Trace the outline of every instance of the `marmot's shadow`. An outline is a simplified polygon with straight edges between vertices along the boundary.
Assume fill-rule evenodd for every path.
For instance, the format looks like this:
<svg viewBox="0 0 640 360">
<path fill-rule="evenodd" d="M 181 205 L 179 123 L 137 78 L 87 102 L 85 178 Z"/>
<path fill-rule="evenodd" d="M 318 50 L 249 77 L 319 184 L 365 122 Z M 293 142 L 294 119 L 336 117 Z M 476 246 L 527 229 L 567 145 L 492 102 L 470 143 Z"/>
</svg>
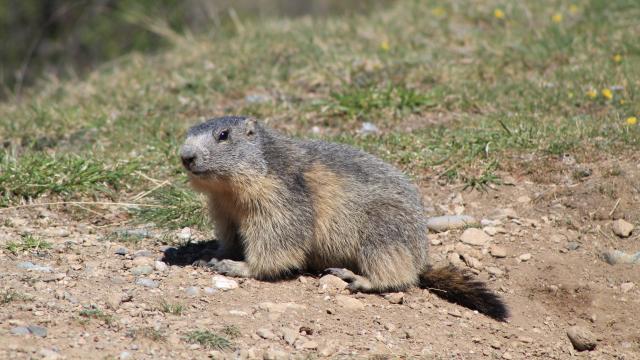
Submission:
<svg viewBox="0 0 640 360">
<path fill-rule="evenodd" d="M 219 246 L 218 241 L 214 239 L 210 240 L 195 242 L 189 242 L 176 247 L 170 247 L 165 250 L 162 261 L 169 265 L 185 266 L 194 264 L 197 261 L 209 262 L 214 257 L 215 253 Z"/>
</svg>

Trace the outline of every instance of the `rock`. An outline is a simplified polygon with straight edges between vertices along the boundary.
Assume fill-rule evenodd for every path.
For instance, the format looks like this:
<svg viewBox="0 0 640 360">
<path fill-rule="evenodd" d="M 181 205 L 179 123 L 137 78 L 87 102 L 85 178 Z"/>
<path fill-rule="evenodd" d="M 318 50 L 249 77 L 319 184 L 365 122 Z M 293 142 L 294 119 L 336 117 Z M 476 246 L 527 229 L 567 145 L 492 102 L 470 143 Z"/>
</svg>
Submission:
<svg viewBox="0 0 640 360">
<path fill-rule="evenodd" d="M 41 349 L 39 353 L 43 360 L 56 360 L 64 358 L 57 352 L 51 349 L 44 348 L 42 349 Z"/>
<path fill-rule="evenodd" d="M 529 253 L 527 253 L 520 255 L 518 258 L 520 261 L 525 262 L 531 259 L 532 257 L 533 256 Z"/>
<path fill-rule="evenodd" d="M 355 298 L 348 296 L 343 295 L 339 295 L 337 296 L 336 297 L 336 303 L 343 308 L 349 310 L 364 310 L 365 306 L 361 301 Z"/>
<path fill-rule="evenodd" d="M 319 345 L 318 344 L 317 342 L 312 340 L 310 340 L 302 342 L 299 348 L 305 350 L 313 350 L 317 349 Z"/>
<path fill-rule="evenodd" d="M 46 337 L 48 333 L 48 332 L 47 328 L 35 325 L 28 325 L 27 328 L 31 334 L 32 334 L 39 337 Z"/>
<path fill-rule="evenodd" d="M 566 249 L 570 251 L 574 251 L 578 249 L 581 245 L 580 243 L 573 241 L 569 242 L 565 245 L 565 247 Z"/>
<path fill-rule="evenodd" d="M 442 216 L 427 218 L 427 228 L 435 232 L 442 232 L 454 229 L 458 229 L 463 228 L 469 226 L 473 226 L 478 224 L 477 220 L 474 217 L 466 215 L 455 215 L 451 216 Z"/>
<path fill-rule="evenodd" d="M 114 252 L 114 254 L 123 256 L 128 254 L 128 249 L 123 247 L 118 247 Z"/>
<path fill-rule="evenodd" d="M 218 290 L 211 287 L 205 287 L 204 290 L 205 293 L 209 295 L 212 295 L 218 292 Z"/>
<path fill-rule="evenodd" d="M 502 270 L 496 267 L 487 267 L 485 268 L 488 273 L 496 277 L 499 277 L 503 275 L 504 273 Z"/>
<path fill-rule="evenodd" d="M 450 252 L 452 253 L 447 254 L 447 259 L 450 264 L 456 267 L 460 267 L 459 268 L 464 266 L 464 264 L 459 254 L 455 252 Z"/>
<path fill-rule="evenodd" d="M 138 278 L 135 283 L 136 285 L 140 285 L 146 287 L 153 288 L 157 288 L 159 287 L 159 283 L 158 282 L 148 278 Z"/>
<path fill-rule="evenodd" d="M 466 244 L 476 246 L 482 246 L 491 240 L 489 236 L 481 230 L 476 228 L 467 228 L 460 237 L 460 241 Z"/>
<path fill-rule="evenodd" d="M 346 288 L 348 284 L 344 281 L 336 276 L 328 274 L 324 276 L 319 279 L 320 291 L 329 293 L 334 294 L 338 293 Z"/>
<path fill-rule="evenodd" d="M 226 291 L 238 288 L 238 283 L 234 280 L 221 275 L 214 275 L 212 279 L 214 289 L 215 288 L 221 290 Z"/>
<path fill-rule="evenodd" d="M 495 236 L 498 232 L 498 228 L 493 226 L 487 226 L 482 229 L 487 235 L 491 236 Z"/>
<path fill-rule="evenodd" d="M 508 352 L 504 352 L 501 357 L 503 359 L 508 360 L 512 360 L 513 358 L 513 356 Z"/>
<path fill-rule="evenodd" d="M 136 276 L 145 275 L 151 274 L 154 270 L 150 265 L 140 265 L 142 266 L 137 266 L 131 269 L 130 272 L 134 275 Z"/>
<path fill-rule="evenodd" d="M 192 232 L 190 228 L 188 227 L 183 227 L 177 235 L 178 238 L 183 241 L 189 241 L 192 237 Z"/>
<path fill-rule="evenodd" d="M 200 291 L 198 287 L 191 286 L 191 287 L 186 288 L 185 291 L 186 295 L 190 297 L 195 297 L 199 295 Z"/>
<path fill-rule="evenodd" d="M 579 351 L 594 350 L 596 347 L 596 340 L 595 335 L 588 330 L 579 326 L 572 326 L 567 330 L 567 334 L 574 348 Z"/>
<path fill-rule="evenodd" d="M 328 343 L 324 343 L 326 344 L 321 344 L 317 349 L 318 355 L 322 356 L 323 357 L 329 357 L 336 353 L 336 346 L 332 344 Z"/>
<path fill-rule="evenodd" d="M 288 354 L 278 348 L 272 347 L 270 347 L 264 352 L 263 357 L 264 360 L 288 360 L 289 358 Z"/>
<path fill-rule="evenodd" d="M 123 297 L 121 293 L 113 293 L 107 296 L 106 302 L 107 306 L 113 310 L 117 310 L 119 308 L 122 301 Z"/>
<path fill-rule="evenodd" d="M 634 254 L 628 254 L 624 252 L 617 250 L 609 250 L 602 253 L 602 258 L 608 263 L 612 265 L 619 264 L 640 264 L 640 251 Z"/>
<path fill-rule="evenodd" d="M 491 255 L 494 257 L 499 258 L 505 258 L 507 255 L 507 250 L 503 247 L 496 245 L 492 245 L 489 250 Z"/>
<path fill-rule="evenodd" d="M 378 134 L 380 131 L 376 125 L 372 123 L 368 122 L 364 122 L 363 124 L 362 122 L 361 128 L 357 131 L 362 135 Z"/>
<path fill-rule="evenodd" d="M 528 196 L 524 195 L 517 198 L 517 202 L 522 203 L 529 203 L 531 200 L 532 199 Z"/>
<path fill-rule="evenodd" d="M 167 270 L 168 268 L 167 264 L 162 261 L 155 261 L 154 263 L 154 267 L 156 271 L 163 272 Z"/>
<path fill-rule="evenodd" d="M 267 340 L 275 338 L 276 336 L 271 329 L 265 328 L 261 328 L 256 331 L 256 333 L 257 335 L 264 339 L 268 339 Z"/>
<path fill-rule="evenodd" d="M 494 220 L 513 219 L 518 218 L 517 214 L 514 209 L 510 208 L 506 208 L 502 209 L 497 209 L 491 214 L 490 218 Z"/>
<path fill-rule="evenodd" d="M 16 335 L 26 335 L 30 334 L 30 330 L 27 327 L 23 326 L 17 326 L 19 327 L 14 327 L 10 329 L 11 334 Z"/>
<path fill-rule="evenodd" d="M 398 292 L 396 293 L 390 293 L 385 295 L 384 298 L 393 304 L 402 304 L 404 301 L 404 293 L 402 292 Z"/>
<path fill-rule="evenodd" d="M 130 359 L 132 358 L 132 354 L 130 352 L 126 351 L 122 351 L 119 355 L 119 360 L 123 360 Z"/>
<path fill-rule="evenodd" d="M 282 328 L 281 331 L 283 339 L 287 344 L 292 345 L 294 344 L 297 339 L 299 335 L 298 331 L 290 328 Z"/>
<path fill-rule="evenodd" d="M 501 343 L 498 341 L 492 341 L 490 345 L 492 348 L 496 349 L 500 349 L 501 347 Z"/>
<path fill-rule="evenodd" d="M 612 228 L 615 235 L 619 236 L 624 238 L 629 237 L 634 229 L 634 225 L 622 219 L 620 219 L 615 221 L 614 220 Z"/>
<path fill-rule="evenodd" d="M 245 101 L 250 104 L 261 104 L 271 102 L 272 100 L 271 96 L 268 94 L 264 94 L 256 93 L 254 94 L 249 94 L 245 96 Z"/>
<path fill-rule="evenodd" d="M 248 316 L 248 313 L 244 311 L 236 310 L 229 310 L 229 314 L 231 315 L 243 317 Z"/>
<path fill-rule="evenodd" d="M 42 232 L 45 236 L 50 237 L 68 237 L 70 234 L 69 230 L 65 228 L 50 228 Z"/>
<path fill-rule="evenodd" d="M 51 267 L 47 266 L 43 266 L 31 263 L 32 262 L 21 262 L 17 264 L 18 268 L 30 271 L 36 271 L 49 273 L 53 271 Z"/>
<path fill-rule="evenodd" d="M 636 285 L 632 282 L 625 282 L 627 283 L 622 283 L 620 286 L 622 292 L 625 293 L 626 293 L 632 290 L 635 286 Z"/>
<path fill-rule="evenodd" d="M 152 251 L 144 249 L 143 249 L 135 252 L 133 256 L 135 258 L 145 257 L 148 258 L 152 258 L 154 257 L 154 253 Z"/>
<path fill-rule="evenodd" d="M 501 225 L 503 223 L 499 220 L 481 219 L 480 224 L 483 227 L 497 227 Z"/>
<path fill-rule="evenodd" d="M 140 256 L 142 257 L 135 257 L 131 263 L 133 267 L 138 266 L 153 266 L 154 262 L 154 260 L 152 258 L 148 257 Z"/>
<path fill-rule="evenodd" d="M 306 306 L 297 304 L 292 302 L 284 303 L 280 303 L 265 302 L 258 304 L 258 308 L 265 311 L 273 313 L 283 313 L 291 310 L 293 311 L 306 309 Z"/>
<path fill-rule="evenodd" d="M 474 269 L 482 270 L 483 266 L 481 261 L 469 255 L 463 255 L 463 259 L 467 266 Z"/>
</svg>

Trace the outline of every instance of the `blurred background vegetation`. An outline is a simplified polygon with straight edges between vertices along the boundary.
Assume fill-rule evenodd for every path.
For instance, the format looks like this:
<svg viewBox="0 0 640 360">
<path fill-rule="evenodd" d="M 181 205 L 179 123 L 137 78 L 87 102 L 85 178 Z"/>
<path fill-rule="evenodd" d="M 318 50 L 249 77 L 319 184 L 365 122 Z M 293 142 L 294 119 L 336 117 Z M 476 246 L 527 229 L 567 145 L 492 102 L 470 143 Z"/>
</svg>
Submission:
<svg viewBox="0 0 640 360">
<path fill-rule="evenodd" d="M 338 0 L 276 0 L 262 1 L 240 0 L 96 0 L 0 0 L 0 99 L 12 94 L 19 97 L 24 87 L 33 85 L 36 79 L 49 76 L 58 77 L 77 77 L 105 62 L 130 52 L 153 53 L 168 45 L 172 36 L 167 31 L 183 35 L 192 33 L 203 34 L 234 34 L 242 25 L 239 19 L 245 21 L 254 18 L 347 15 L 369 11 L 377 6 L 391 4 L 391 0 L 342 1 Z"/>
</svg>

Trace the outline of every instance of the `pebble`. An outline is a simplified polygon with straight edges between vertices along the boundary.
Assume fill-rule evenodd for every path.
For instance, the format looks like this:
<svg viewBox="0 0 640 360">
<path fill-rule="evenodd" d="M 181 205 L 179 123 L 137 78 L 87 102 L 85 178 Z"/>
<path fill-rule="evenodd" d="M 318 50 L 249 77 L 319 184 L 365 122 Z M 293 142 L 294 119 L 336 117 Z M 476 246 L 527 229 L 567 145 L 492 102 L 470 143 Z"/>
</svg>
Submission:
<svg viewBox="0 0 640 360">
<path fill-rule="evenodd" d="M 273 313 L 283 313 L 289 310 L 301 310 L 306 309 L 306 306 L 297 304 L 292 302 L 284 303 L 280 303 L 265 302 L 258 304 L 258 308 L 265 311 Z"/>
<path fill-rule="evenodd" d="M 167 270 L 168 269 L 168 265 L 165 262 L 156 260 L 154 263 L 154 267 L 156 271 L 163 272 Z"/>
<path fill-rule="evenodd" d="M 126 238 L 134 237 L 141 238 L 145 238 L 152 237 L 152 235 L 149 230 L 141 228 L 139 229 L 122 229 L 115 232 L 121 237 Z"/>
<path fill-rule="evenodd" d="M 126 351 L 122 351 L 119 355 L 119 360 L 124 360 L 132 358 L 132 354 L 130 352 Z"/>
<path fill-rule="evenodd" d="M 614 220 L 612 228 L 615 235 L 619 236 L 624 238 L 629 237 L 634 229 L 634 225 L 622 219 L 620 219 L 615 221 Z"/>
<path fill-rule="evenodd" d="M 458 229 L 478 224 L 477 220 L 473 217 L 468 215 L 447 215 L 445 216 L 440 216 L 428 218 L 426 224 L 429 229 L 435 232 L 442 232 L 454 229 Z"/>
<path fill-rule="evenodd" d="M 143 249 L 144 250 L 139 250 L 134 253 L 133 257 L 136 258 L 144 257 L 148 258 L 152 258 L 154 257 L 154 253 L 152 251 Z"/>
<path fill-rule="evenodd" d="M 566 249 L 570 251 L 574 251 L 578 249 L 581 245 L 580 243 L 573 241 L 569 242 L 565 245 L 565 247 Z"/>
<path fill-rule="evenodd" d="M 329 357 L 336 353 L 337 350 L 335 345 L 327 343 L 318 346 L 317 351 L 320 356 L 325 357 Z"/>
<path fill-rule="evenodd" d="M 450 264 L 456 267 L 462 267 L 465 265 L 464 264 L 459 254 L 455 252 L 450 252 L 452 253 L 447 254 L 447 259 Z"/>
<path fill-rule="evenodd" d="M 632 282 L 625 282 L 620 285 L 621 291 L 624 293 L 626 293 L 632 290 L 635 286 L 636 285 Z"/>
<path fill-rule="evenodd" d="M 305 350 L 313 350 L 317 349 L 319 345 L 316 341 L 310 340 L 308 341 L 302 342 L 299 348 Z"/>
<path fill-rule="evenodd" d="M 31 263 L 32 262 L 21 262 L 17 264 L 18 268 L 31 271 L 37 271 L 49 273 L 53 271 L 51 267 L 47 266 L 43 266 Z"/>
<path fill-rule="evenodd" d="M 289 359 L 289 357 L 287 353 L 278 348 L 272 347 L 271 347 L 267 349 L 263 355 L 263 359 L 266 360 L 285 360 Z"/>
<path fill-rule="evenodd" d="M 402 304 L 404 301 L 404 293 L 402 292 L 396 292 L 398 293 L 393 293 L 387 294 L 383 297 L 391 303 L 394 304 Z"/>
<path fill-rule="evenodd" d="M 368 122 L 363 122 L 365 123 L 362 123 L 361 127 L 358 131 L 360 134 L 365 135 L 374 134 L 378 134 L 380 131 L 376 125 L 372 123 Z"/>
<path fill-rule="evenodd" d="M 10 332 L 15 335 L 25 335 L 30 334 L 30 332 L 28 328 L 23 326 L 19 326 L 17 327 L 11 328 Z"/>
<path fill-rule="evenodd" d="M 506 208 L 502 209 L 497 209 L 492 213 L 490 217 L 494 220 L 513 219 L 518 218 L 517 214 L 514 209 L 510 208 Z"/>
<path fill-rule="evenodd" d="M 517 202 L 522 203 L 529 203 L 531 200 L 532 199 L 528 196 L 524 195 L 517 198 Z"/>
<path fill-rule="evenodd" d="M 492 245 L 490 248 L 490 253 L 493 257 L 500 258 L 504 258 L 507 256 L 507 252 L 506 248 L 496 245 Z"/>
<path fill-rule="evenodd" d="M 463 259 L 467 266 L 474 269 L 482 270 L 483 266 L 482 262 L 474 257 L 473 257 L 469 255 L 465 255 L 464 254 Z"/>
<path fill-rule="evenodd" d="M 261 328 L 256 331 L 256 333 L 257 335 L 264 339 L 268 339 L 267 340 L 275 338 L 276 336 L 271 329 L 265 328 Z"/>
<path fill-rule="evenodd" d="M 177 235 L 178 238 L 183 241 L 187 241 L 191 239 L 192 235 L 192 232 L 190 228 L 188 227 L 183 227 Z"/>
<path fill-rule="evenodd" d="M 32 334 L 39 337 L 46 337 L 48 333 L 48 332 L 47 328 L 35 325 L 28 325 L 27 328 L 31 334 Z"/>
<path fill-rule="evenodd" d="M 488 273 L 497 277 L 499 277 L 503 275 L 504 273 L 502 270 L 496 267 L 487 267 L 485 268 Z"/>
<path fill-rule="evenodd" d="M 123 256 L 128 254 L 129 253 L 128 249 L 123 247 L 119 247 L 113 252 L 117 255 L 119 255 Z"/>
<path fill-rule="evenodd" d="M 482 246 L 491 240 L 489 236 L 483 231 L 479 229 L 475 228 L 468 228 L 461 234 L 460 241 L 466 244 L 476 246 Z"/>
<path fill-rule="evenodd" d="M 502 355 L 502 359 L 509 360 L 513 359 L 513 356 L 508 352 L 504 352 Z"/>
<path fill-rule="evenodd" d="M 349 310 L 364 310 L 365 306 L 363 302 L 355 298 L 348 296 L 343 295 L 339 295 L 337 296 L 336 297 L 336 303 L 343 308 Z"/>
<path fill-rule="evenodd" d="M 482 229 L 487 235 L 491 236 L 495 236 L 498 232 L 498 228 L 493 226 L 487 226 Z"/>
<path fill-rule="evenodd" d="M 531 259 L 532 257 L 533 256 L 529 253 L 527 253 L 520 255 L 518 258 L 520 261 L 525 262 Z"/>
<path fill-rule="evenodd" d="M 338 293 L 346 288 L 348 284 L 344 281 L 336 276 L 330 274 L 323 276 L 319 279 L 319 285 L 320 291 L 325 292 L 331 293 L 333 294 Z"/>
<path fill-rule="evenodd" d="M 53 360 L 62 359 L 63 357 L 57 352 L 51 349 L 43 348 L 42 348 L 39 353 L 42 357 L 43 360 Z"/>
<path fill-rule="evenodd" d="M 140 265 L 142 266 L 137 266 L 131 269 L 130 271 L 133 275 L 138 276 L 143 275 L 147 275 L 152 273 L 154 269 L 151 266 L 147 265 Z"/>
<path fill-rule="evenodd" d="M 628 254 L 624 252 L 617 250 L 609 250 L 602 253 L 603 259 L 608 263 L 612 265 L 619 264 L 640 264 L 640 251 L 634 254 Z"/>
<path fill-rule="evenodd" d="M 218 290 L 214 288 L 210 287 L 206 287 L 203 289 L 206 294 L 211 295 L 212 295 L 218 292 Z"/>
<path fill-rule="evenodd" d="M 572 326 L 567 330 L 567 334 L 574 348 L 579 351 L 594 350 L 596 347 L 596 341 L 595 335 L 588 330 L 579 326 Z"/>
<path fill-rule="evenodd" d="M 298 331 L 295 330 L 290 328 L 282 328 L 281 330 L 283 339 L 287 344 L 292 345 L 294 344 L 297 339 L 299 335 Z"/>
<path fill-rule="evenodd" d="M 214 288 L 225 291 L 235 289 L 239 287 L 238 283 L 234 280 L 221 275 L 214 275 L 212 279 L 213 285 Z"/>
<path fill-rule="evenodd" d="M 191 287 L 186 288 L 185 293 L 186 291 L 187 296 L 191 297 L 195 297 L 199 295 L 200 291 L 198 287 L 191 286 Z"/>
<path fill-rule="evenodd" d="M 135 284 L 151 288 L 157 288 L 159 287 L 159 283 L 158 282 L 148 278 L 138 278 L 135 283 Z"/>
<path fill-rule="evenodd" d="M 256 93 L 254 94 L 249 94 L 245 96 L 245 101 L 250 104 L 259 104 L 271 102 L 272 100 L 271 96 L 268 94 L 264 94 Z"/>
</svg>

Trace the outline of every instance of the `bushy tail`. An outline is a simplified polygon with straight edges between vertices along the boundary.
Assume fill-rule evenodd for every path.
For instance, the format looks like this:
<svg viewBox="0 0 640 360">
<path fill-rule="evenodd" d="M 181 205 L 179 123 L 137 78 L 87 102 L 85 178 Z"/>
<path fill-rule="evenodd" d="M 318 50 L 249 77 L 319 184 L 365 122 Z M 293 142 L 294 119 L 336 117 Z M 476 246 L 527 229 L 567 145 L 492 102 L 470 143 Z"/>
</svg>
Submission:
<svg viewBox="0 0 640 360">
<path fill-rule="evenodd" d="M 420 287 L 432 290 L 436 295 L 447 300 L 478 311 L 488 316 L 500 321 L 505 321 L 509 315 L 508 309 L 500 297 L 488 289 L 484 282 L 474 279 L 472 275 L 465 271 L 450 265 L 439 269 L 429 268 L 420 276 Z"/>
</svg>

